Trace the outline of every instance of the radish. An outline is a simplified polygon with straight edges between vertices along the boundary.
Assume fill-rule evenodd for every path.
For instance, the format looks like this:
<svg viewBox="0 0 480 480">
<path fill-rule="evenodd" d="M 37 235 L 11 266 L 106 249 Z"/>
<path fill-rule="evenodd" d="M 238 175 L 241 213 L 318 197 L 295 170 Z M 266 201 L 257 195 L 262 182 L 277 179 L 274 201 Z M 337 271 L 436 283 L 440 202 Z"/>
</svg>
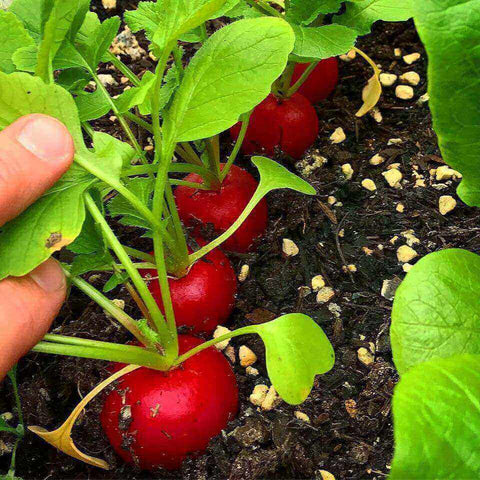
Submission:
<svg viewBox="0 0 480 480">
<path fill-rule="evenodd" d="M 168 279 L 177 327 L 186 327 L 195 333 L 211 333 L 220 324 L 226 321 L 233 310 L 237 288 L 237 282 L 234 270 L 227 256 L 218 249 L 215 249 L 192 265 L 186 276 L 179 278 L 172 278 Z M 148 281 L 148 287 L 157 303 L 163 311 L 163 305 L 160 287 L 157 277 L 157 271 L 152 269 L 145 269 L 140 271 L 141 275 Z"/>
<path fill-rule="evenodd" d="M 320 61 L 311 73 L 307 80 L 302 84 L 298 91 L 301 94 L 309 100 L 312 104 L 316 104 L 325 99 L 333 92 L 338 83 L 339 71 L 337 57 L 332 57 L 327 59 Z M 296 64 L 292 78 L 291 86 L 297 82 L 310 64 Z"/>
<path fill-rule="evenodd" d="M 215 191 L 196 190 L 186 186 L 178 186 L 175 191 L 175 198 L 180 217 L 185 225 L 195 227 L 197 235 L 201 229 L 201 225 L 212 224 L 215 231 L 220 234 L 229 228 L 240 215 L 252 197 L 258 185 L 255 179 L 246 171 L 232 164 L 231 169 L 223 181 L 219 190 Z M 266 199 L 262 200 L 233 235 L 223 245 L 228 250 L 243 253 L 252 250 L 255 240 L 264 235 L 267 225 L 267 208 Z M 196 174 L 189 174 L 184 180 L 196 183 L 203 183 L 202 178 Z"/>
<path fill-rule="evenodd" d="M 116 389 L 107 395 L 101 414 L 101 424 L 111 444 L 118 455 L 126 462 L 147 470 L 153 470 L 160 467 L 171 470 L 178 469 L 185 458 L 199 455 L 204 452 L 210 440 L 221 432 L 235 416 L 238 410 L 238 388 L 232 368 L 224 356 L 213 346 L 191 357 L 174 370 L 163 372 L 145 368 L 141 368 L 123 377 L 118 383 Z M 179 335 L 180 355 L 199 345 L 202 341 L 188 335 Z M 115 364 L 115 370 L 120 369 L 119 364 Z"/>
<path fill-rule="evenodd" d="M 295 159 L 301 158 L 307 149 L 311 147 L 317 138 L 319 127 L 317 113 L 309 101 L 302 94 L 296 93 L 289 98 L 279 98 L 271 94 L 260 104 L 256 107 L 250 118 L 250 121 L 242 148 L 245 154 L 263 153 L 269 156 L 274 156 L 276 147 Z M 232 138 L 237 139 L 242 125 L 239 123 L 230 129 Z"/>
</svg>

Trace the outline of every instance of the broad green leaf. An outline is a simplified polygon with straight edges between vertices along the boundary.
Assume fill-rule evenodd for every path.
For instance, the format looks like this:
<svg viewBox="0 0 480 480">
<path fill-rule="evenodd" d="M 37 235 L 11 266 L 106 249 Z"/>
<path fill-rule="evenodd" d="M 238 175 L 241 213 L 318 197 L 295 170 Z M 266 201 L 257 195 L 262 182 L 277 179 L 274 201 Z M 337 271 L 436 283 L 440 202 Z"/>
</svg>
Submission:
<svg viewBox="0 0 480 480">
<path fill-rule="evenodd" d="M 227 0 L 159 0 L 156 2 L 141 2 L 136 10 L 125 13 L 125 19 L 131 30 L 135 32 L 144 29 L 149 39 L 161 50 L 178 39 L 184 34 L 202 24 L 211 17 L 224 6 Z"/>
<path fill-rule="evenodd" d="M 127 273 L 126 272 L 123 272 L 119 273 L 114 273 L 110 278 L 105 284 L 102 290 L 106 293 L 110 292 L 112 290 L 118 286 L 126 282 L 129 277 Z"/>
<path fill-rule="evenodd" d="M 413 366 L 433 358 L 450 356 L 463 353 L 480 353 L 480 315 L 478 299 L 478 292 L 480 288 L 480 256 L 465 250 L 449 249 L 430 254 L 423 258 L 412 268 L 396 292 L 392 314 L 391 339 L 394 362 L 401 375 Z"/>
<path fill-rule="evenodd" d="M 340 8 L 343 0 L 290 0 L 289 5 L 286 11 L 286 20 L 292 23 L 300 25 L 308 25 L 314 21 L 320 14 L 336 13 Z"/>
<path fill-rule="evenodd" d="M 37 64 L 38 52 L 38 46 L 34 45 L 29 46 L 20 48 L 15 51 L 12 56 L 12 61 L 17 71 L 28 72 L 34 73 Z"/>
<path fill-rule="evenodd" d="M 13 13 L 1 10 L 0 13 L 0 42 L 2 46 L 0 50 L 0 70 L 6 73 L 11 73 L 15 71 L 15 66 L 11 56 L 20 48 L 34 45 L 34 41 L 27 31 L 22 23 Z"/>
<path fill-rule="evenodd" d="M 87 255 L 105 251 L 105 241 L 99 229 L 95 223 L 91 215 L 87 213 L 80 235 L 67 247 L 70 251 L 80 255 Z"/>
<path fill-rule="evenodd" d="M 15 14 L 21 21 L 32 38 L 38 43 L 40 42 L 44 19 L 45 4 L 51 0 L 13 0 L 13 2 L 9 8 L 9 11 Z"/>
<path fill-rule="evenodd" d="M 80 255 L 75 257 L 71 267 L 70 272 L 72 276 L 78 276 L 90 272 L 98 270 L 103 270 L 107 268 L 112 266 L 113 261 L 112 257 L 108 254 L 102 254 L 92 253 L 94 254 Z"/>
<path fill-rule="evenodd" d="M 44 28 L 42 38 L 39 45 L 37 61 L 36 74 L 44 79 L 50 79 L 53 75 L 53 60 L 62 43 L 67 36 L 74 22 L 77 18 L 77 14 L 82 5 L 82 0 L 53 0 L 53 6 Z"/>
<path fill-rule="evenodd" d="M 60 72 L 56 79 L 56 83 L 66 90 L 72 93 L 77 93 L 82 92 L 91 79 L 91 75 L 82 68 L 70 68 Z"/>
<path fill-rule="evenodd" d="M 314 380 L 316 375 L 325 373 L 333 367 L 335 359 L 334 350 L 323 330 L 309 317 L 298 313 L 282 315 L 273 321 L 252 327 L 253 331 L 260 335 L 266 347 L 266 360 L 268 375 L 273 385 L 281 397 L 288 403 L 294 405 L 302 403 L 308 396 L 313 386 Z"/>
<path fill-rule="evenodd" d="M 155 75 L 148 70 L 143 76 L 138 86 L 124 91 L 115 101 L 119 112 L 123 113 L 128 111 L 136 106 L 143 105 L 149 95 L 151 89 L 155 82 Z"/>
<path fill-rule="evenodd" d="M 136 155 L 135 151 L 131 145 L 125 142 L 123 142 L 108 134 L 96 131 L 93 135 L 94 148 L 93 152 L 95 156 L 97 165 L 102 164 L 117 178 L 121 176 L 122 167 L 127 167 L 131 166 L 131 162 Z"/>
<path fill-rule="evenodd" d="M 75 102 L 77 106 L 80 120 L 83 121 L 91 121 L 100 118 L 108 113 L 112 109 L 108 100 L 98 88 L 97 90 L 92 93 L 84 92 L 79 93 L 75 98 Z"/>
<path fill-rule="evenodd" d="M 270 92 L 272 84 L 285 68 L 289 54 L 293 48 L 294 34 L 288 23 L 279 18 L 266 17 L 255 19 L 238 21 L 223 28 L 209 38 L 195 56 L 186 69 L 182 83 L 175 96 L 172 106 L 165 117 L 166 138 L 174 137 L 177 142 L 190 141 L 213 136 L 229 128 L 237 122 L 240 115 L 250 110 L 260 103 Z"/>
<path fill-rule="evenodd" d="M 480 18 L 480 6 L 478 0 L 471 1 L 457 0 L 439 0 L 435 2 L 427 1 L 415 2 L 415 21 L 418 31 L 427 51 L 429 61 L 428 72 L 430 103 L 434 127 L 445 162 L 463 174 L 463 180 L 458 189 L 458 194 L 463 201 L 471 206 L 480 206 L 480 169 L 478 169 L 480 128 L 480 113 L 477 107 L 480 88 L 474 80 L 480 61 L 480 32 L 479 28 Z"/>
<path fill-rule="evenodd" d="M 238 4 L 234 6 L 229 10 L 224 13 L 224 16 L 234 19 L 243 18 L 247 19 L 252 18 L 258 18 L 264 15 L 256 9 L 247 4 L 244 0 L 240 0 Z"/>
<path fill-rule="evenodd" d="M 318 27 L 305 27 L 292 25 L 296 38 L 293 53 L 298 57 L 302 57 L 314 60 L 320 60 L 343 54 L 349 51 L 355 44 L 358 34 L 355 30 L 341 25 L 329 25 Z"/>
<path fill-rule="evenodd" d="M 425 0 L 421 2 L 412 0 L 358 0 L 354 1 L 347 1 L 346 11 L 341 15 L 334 17 L 335 23 L 344 25 L 358 31 L 359 34 L 366 34 L 370 32 L 372 25 L 379 20 L 394 22 L 407 20 L 413 16 L 413 12 L 414 4 L 426 3 L 430 3 Z"/>
<path fill-rule="evenodd" d="M 132 206 L 132 205 L 119 195 L 117 195 L 108 203 L 108 210 L 112 216 L 120 216 L 120 224 L 149 229 L 152 227 Z M 129 189 L 147 206 L 151 206 L 154 184 L 154 180 L 150 178 L 136 177 L 128 180 L 126 184 Z"/>
<path fill-rule="evenodd" d="M 443 480 L 478 479 L 480 470 L 480 453 L 477 446 L 480 435 L 480 355 L 459 355 L 445 359 L 437 359 L 414 367 L 404 375 L 395 389 L 393 404 L 395 451 L 389 480 Z"/>
</svg>

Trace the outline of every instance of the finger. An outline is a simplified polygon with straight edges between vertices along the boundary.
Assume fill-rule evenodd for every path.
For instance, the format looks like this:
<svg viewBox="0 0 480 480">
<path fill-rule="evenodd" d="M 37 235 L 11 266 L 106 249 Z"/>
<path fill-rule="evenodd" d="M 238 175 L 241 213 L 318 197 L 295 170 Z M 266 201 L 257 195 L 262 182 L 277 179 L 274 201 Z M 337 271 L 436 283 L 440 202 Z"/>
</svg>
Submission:
<svg viewBox="0 0 480 480">
<path fill-rule="evenodd" d="M 10 277 L 0 282 L 0 381 L 12 366 L 37 343 L 39 342 L 48 330 L 53 320 L 58 313 L 66 295 L 66 281 L 63 273 L 58 263 L 53 259 L 49 259 L 25 277 Z"/>
<path fill-rule="evenodd" d="M 0 133 L 0 226 L 13 218 L 23 211 L 48 189 L 67 171 L 73 160 L 74 150 L 73 140 L 66 127 L 58 120 L 42 114 L 32 114 L 19 119 Z"/>
</svg>

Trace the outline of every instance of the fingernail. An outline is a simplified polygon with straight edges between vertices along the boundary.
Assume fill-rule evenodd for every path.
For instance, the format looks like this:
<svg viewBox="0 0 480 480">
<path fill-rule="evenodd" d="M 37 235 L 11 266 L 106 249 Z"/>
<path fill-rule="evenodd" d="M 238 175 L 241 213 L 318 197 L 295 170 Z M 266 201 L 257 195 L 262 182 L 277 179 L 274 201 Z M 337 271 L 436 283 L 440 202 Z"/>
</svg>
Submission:
<svg viewBox="0 0 480 480">
<path fill-rule="evenodd" d="M 53 259 L 49 259 L 34 270 L 29 274 L 30 278 L 43 290 L 48 293 L 57 292 L 64 289 L 66 285 L 65 275 L 57 262 Z"/>
<path fill-rule="evenodd" d="M 17 141 L 25 148 L 41 159 L 47 161 L 55 163 L 65 162 L 71 155 L 73 150 L 72 139 L 67 129 L 61 122 L 54 118 L 42 115 L 34 115 L 31 120 L 27 122 L 17 137 Z"/>
</svg>

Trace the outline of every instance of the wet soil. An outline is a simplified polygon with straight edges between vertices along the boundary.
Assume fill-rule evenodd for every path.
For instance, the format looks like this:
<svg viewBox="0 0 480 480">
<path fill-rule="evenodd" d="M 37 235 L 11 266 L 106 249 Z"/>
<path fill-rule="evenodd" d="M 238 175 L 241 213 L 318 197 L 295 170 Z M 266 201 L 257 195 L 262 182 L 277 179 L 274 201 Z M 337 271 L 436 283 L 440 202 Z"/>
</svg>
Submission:
<svg viewBox="0 0 480 480">
<path fill-rule="evenodd" d="M 249 376 L 237 361 L 233 364 L 240 388 L 241 408 L 238 416 L 219 437 L 213 439 L 206 455 L 186 462 L 180 472 L 139 473 L 116 458 L 97 421 L 101 400 L 92 403 L 75 428 L 75 440 L 81 450 L 106 459 L 113 467 L 109 473 L 90 467 L 55 451 L 33 435 L 28 433 L 18 452 L 17 474 L 25 479 L 128 479 L 180 478 L 186 480 L 214 479 L 297 478 L 321 478 L 321 469 L 330 472 L 338 479 L 381 479 L 387 476 L 393 452 L 391 397 L 398 377 L 393 366 L 388 333 L 392 302 L 380 294 L 384 280 L 399 281 L 405 274 L 396 256 L 396 249 L 407 242 L 402 233 L 411 229 L 420 242 L 412 246 L 420 256 L 445 247 L 460 247 L 480 251 L 479 212 L 460 203 L 448 217 L 438 212 L 438 198 L 447 194 L 455 196 L 456 181 L 436 182 L 428 173 L 442 164 L 427 104 L 417 102 L 426 91 L 426 57 L 412 23 L 375 25 L 372 35 L 361 40 L 359 46 L 387 71 L 398 75 L 414 69 L 422 79 L 411 102 L 395 98 L 394 87 L 386 88 L 379 107 L 384 120 L 379 124 L 369 115 L 358 120 L 354 115 L 360 105 L 361 89 L 372 72 L 362 59 L 341 63 L 341 81 L 334 95 L 318 107 L 320 130 L 318 141 L 303 163 L 296 166 L 287 159 L 278 158 L 299 174 L 321 154 L 329 163 L 312 171 L 306 178 L 317 188 L 317 196 L 310 198 L 289 192 L 279 192 L 269 195 L 269 230 L 255 254 L 229 256 L 238 273 L 242 264 L 250 265 L 250 274 L 240 288 L 236 308 L 228 327 L 233 328 L 270 319 L 280 314 L 298 311 L 312 316 L 324 329 L 334 345 L 337 360 L 332 371 L 317 378 L 313 392 L 304 404 L 295 408 L 284 403 L 265 413 L 248 401 L 255 384 L 268 383 L 261 340 L 255 338 L 235 338 L 231 343 L 235 349 L 246 343 L 258 356 L 259 376 Z M 108 373 L 104 362 L 29 354 L 19 365 L 20 389 L 26 425 L 41 425 L 50 429 L 59 425 L 79 400 Z M 118 342 L 128 341 L 128 336 L 77 290 L 73 290 L 55 324 L 55 332 Z M 313 276 L 321 274 L 336 293 L 333 299 L 321 306 L 307 289 Z M 403 174 L 402 188 L 391 188 L 381 174 L 394 162 Z M 149 247 L 132 228 L 120 227 L 121 238 L 140 249 Z M 0 412 L 11 410 L 13 402 L 8 384 L 0 385 Z M 281 253 L 283 238 L 291 239 L 300 247 L 298 256 L 287 258 Z M 410 66 L 393 54 L 396 47 L 404 53 L 421 52 L 422 59 Z M 125 299 L 128 314 L 139 315 L 124 289 L 113 290 L 112 297 Z M 97 122 L 96 128 L 119 135 L 117 124 L 107 117 Z M 333 146 L 328 138 L 338 126 L 344 129 L 347 141 Z M 154 65 L 147 56 L 130 65 L 138 74 Z M 369 348 L 374 360 L 367 366 L 358 359 L 358 348 Z M 349 162 L 355 171 L 351 180 L 344 179 L 340 166 Z M 365 177 L 374 180 L 378 189 L 372 193 L 360 186 Z M 387 160 L 381 166 L 370 166 L 369 159 L 378 152 Z M 100 288 L 106 278 L 101 275 L 89 275 L 89 282 Z M 8 455 L 0 456 L 0 471 L 6 471 Z M 310 424 L 295 417 L 296 410 L 307 414 Z M 426 187 L 414 187 L 419 174 L 424 177 Z M 118 15 L 124 7 L 133 8 L 133 2 L 119 2 Z M 239 164 L 250 169 L 249 158 L 240 158 Z M 223 149 L 231 148 L 230 139 L 223 137 Z M 346 265 L 355 265 L 356 272 L 347 271 Z M 401 139 L 401 143 L 388 144 L 390 139 Z M 399 203 L 404 205 L 403 213 L 396 211 Z M 105 72 L 120 77 L 106 66 Z"/>
</svg>

